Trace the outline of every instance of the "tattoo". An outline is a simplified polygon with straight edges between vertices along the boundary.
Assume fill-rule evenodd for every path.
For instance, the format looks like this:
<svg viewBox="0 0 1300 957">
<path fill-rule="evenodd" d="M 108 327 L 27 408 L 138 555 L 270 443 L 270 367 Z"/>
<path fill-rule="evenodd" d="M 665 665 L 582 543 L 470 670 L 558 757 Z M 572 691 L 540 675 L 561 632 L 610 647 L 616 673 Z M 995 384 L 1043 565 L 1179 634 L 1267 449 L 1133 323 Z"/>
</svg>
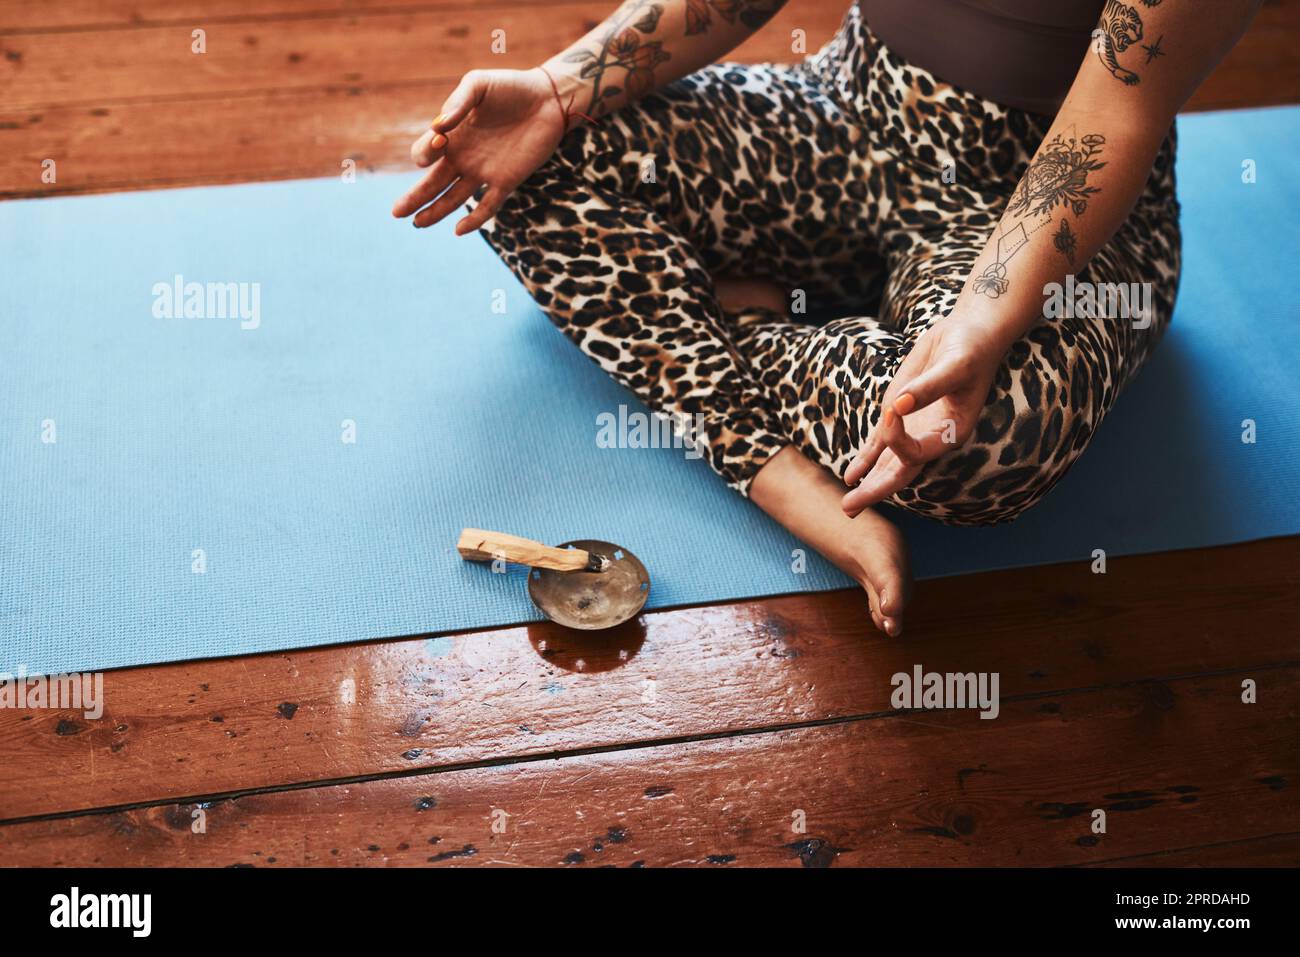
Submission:
<svg viewBox="0 0 1300 957">
<path fill-rule="evenodd" d="M 577 50 L 565 56 L 566 62 L 581 63 L 580 77 L 593 80 L 589 113 L 596 117 L 612 108 L 612 101 L 624 94 L 631 100 L 654 89 L 654 68 L 670 59 L 670 54 L 664 50 L 662 41 L 647 39 L 658 27 L 664 9 L 662 3 L 630 0 L 613 16 L 609 29 L 601 40 L 600 52 L 584 49 Z M 624 71 L 623 87 L 604 85 L 607 73 L 616 68 Z"/>
<path fill-rule="evenodd" d="M 1004 219 L 1017 219 L 1014 225 L 1007 226 L 997 239 L 993 261 L 972 282 L 972 290 L 995 300 L 1008 291 L 1007 262 L 1029 242 L 1029 236 L 1052 224 L 1052 215 L 1058 206 L 1065 207 L 1079 217 L 1086 212 L 1090 198 L 1100 192 L 1100 187 L 1087 185 L 1089 175 L 1107 164 L 1097 159 L 1106 141 L 1100 134 L 1089 134 L 1079 138 L 1075 129 L 1071 127 L 1067 133 L 1059 133 L 1041 147 L 1018 184 L 1005 210 Z M 1053 238 L 1053 246 L 1073 265 L 1078 249 L 1078 237 L 1063 215 Z M 1045 216 L 1036 224 L 1026 227 L 1027 221 Z"/>
<path fill-rule="evenodd" d="M 1077 248 L 1077 235 L 1071 230 L 1067 218 L 1062 217 L 1059 227 L 1053 238 L 1055 248 L 1064 256 L 1070 264 L 1074 265 Z"/>
<path fill-rule="evenodd" d="M 656 67 L 672 58 L 661 40 L 650 39 L 658 28 L 664 12 L 664 3 L 647 0 L 627 0 L 610 19 L 609 27 L 600 39 L 598 50 L 578 49 L 564 56 L 566 62 L 580 64 L 579 77 L 592 80 L 591 98 L 587 111 L 595 118 L 615 107 L 618 98 L 635 99 L 653 90 L 656 86 L 654 72 Z M 739 22 L 746 27 L 755 30 L 767 23 L 788 0 L 686 0 L 686 32 L 688 36 L 706 32 L 712 26 L 712 13 L 716 13 L 729 23 Z M 614 69 L 624 70 L 622 85 L 606 85 Z"/>
<path fill-rule="evenodd" d="M 1085 135 L 1081 140 L 1058 133 L 1035 157 L 1017 187 L 1007 208 L 1008 213 L 1030 215 L 1049 215 L 1057 205 L 1068 206 L 1078 217 L 1084 213 L 1090 196 L 1099 192 L 1099 188 L 1086 185 L 1089 174 L 1104 167 L 1106 163 L 1097 161 L 1096 157 L 1101 151 L 1105 138 L 1098 134 Z"/>
<path fill-rule="evenodd" d="M 1143 44 L 1143 48 L 1147 53 L 1146 63 L 1149 64 L 1159 57 L 1165 55 L 1165 51 L 1160 47 L 1163 40 L 1163 35 L 1161 35 L 1154 44 L 1150 45 Z"/>
<path fill-rule="evenodd" d="M 997 237 L 995 259 L 973 283 L 974 291 L 996 300 L 1008 290 L 1009 282 L 1006 278 L 1006 264 L 1015 254 L 1028 243 L 1028 234 L 1022 222 Z"/>
<path fill-rule="evenodd" d="M 787 0 L 686 0 L 686 36 L 704 33 L 712 26 L 711 10 L 716 11 L 727 23 L 734 24 L 738 20 L 743 26 L 756 30 L 766 24 L 784 4 Z"/>
<path fill-rule="evenodd" d="M 1119 55 L 1144 39 L 1144 24 L 1136 8 L 1117 0 L 1106 0 L 1099 25 L 1094 34 L 1096 41 L 1094 47 L 1101 62 L 1115 77 L 1127 85 L 1136 85 L 1141 81 L 1138 74 L 1120 65 Z M 1152 45 L 1140 44 L 1147 53 L 1147 64 L 1166 53 L 1160 47 L 1163 35 Z M 1140 0 L 1148 8 L 1158 6 L 1163 0 Z"/>
</svg>

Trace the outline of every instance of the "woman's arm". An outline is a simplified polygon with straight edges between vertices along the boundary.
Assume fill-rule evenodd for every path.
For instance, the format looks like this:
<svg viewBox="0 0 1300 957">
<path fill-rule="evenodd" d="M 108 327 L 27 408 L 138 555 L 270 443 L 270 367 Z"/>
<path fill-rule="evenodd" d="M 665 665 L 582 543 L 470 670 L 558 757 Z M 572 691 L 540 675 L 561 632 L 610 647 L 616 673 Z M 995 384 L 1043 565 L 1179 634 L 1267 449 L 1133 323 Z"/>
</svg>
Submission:
<svg viewBox="0 0 1300 957">
<path fill-rule="evenodd" d="M 595 118 L 719 59 L 768 22 L 787 0 L 626 0 L 613 15 L 573 45 L 541 66 L 556 79 L 562 97 L 573 97 L 585 114 Z"/>
<path fill-rule="evenodd" d="M 605 21 L 573 45 L 533 70 L 475 70 L 466 74 L 425 133 L 412 146 L 413 161 L 430 172 L 393 207 L 395 217 L 414 216 L 415 226 L 426 227 L 446 217 L 486 185 L 487 189 L 478 206 L 455 226 L 458 236 L 478 228 L 493 216 L 509 193 L 549 158 L 566 132 L 577 123 L 600 116 L 720 58 L 768 21 L 787 0 L 627 0 Z"/>
<path fill-rule="evenodd" d="M 1155 157 L 1179 109 L 1243 33 L 1260 0 L 1217 0 L 1212 5 L 1179 0 L 1133 0 L 1134 6 L 1112 0 L 1107 5 L 1088 56 L 1043 143 L 1018 186 L 995 233 L 966 281 L 966 316 L 977 316 L 997 329 L 1007 348 L 1042 317 L 1043 287 L 1080 268 L 1119 230 L 1142 191 Z"/>
<path fill-rule="evenodd" d="M 1044 317 L 1046 288 L 1079 270 L 1119 230 L 1142 191 L 1157 153 L 1177 112 L 1245 30 L 1260 0 L 1218 0 L 1210 4 L 1183 0 L 1108 0 L 1093 42 L 1060 111 L 1008 203 L 1003 216 L 967 278 L 953 312 L 922 336 L 891 382 L 881 423 L 844 477 L 849 484 L 862 482 L 845 496 L 844 509 L 852 514 L 904 488 L 927 462 L 964 443 L 973 430 L 998 367 L 1010 346 Z"/>
</svg>

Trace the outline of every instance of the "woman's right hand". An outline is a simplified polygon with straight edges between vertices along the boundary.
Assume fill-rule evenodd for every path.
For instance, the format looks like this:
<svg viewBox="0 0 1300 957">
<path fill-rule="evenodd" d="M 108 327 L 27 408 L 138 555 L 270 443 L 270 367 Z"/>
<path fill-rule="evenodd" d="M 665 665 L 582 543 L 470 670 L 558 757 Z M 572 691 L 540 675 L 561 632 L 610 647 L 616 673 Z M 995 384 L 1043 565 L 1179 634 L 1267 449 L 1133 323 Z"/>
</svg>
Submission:
<svg viewBox="0 0 1300 957">
<path fill-rule="evenodd" d="M 494 215 L 509 194 L 551 156 L 565 132 L 564 112 L 545 73 L 540 69 L 528 70 L 475 70 L 467 73 L 443 105 L 442 111 L 428 130 L 412 144 L 411 156 L 418 166 L 430 168 L 421 181 L 394 205 L 393 216 L 403 218 L 415 213 L 414 225 L 424 228 L 441 220 L 470 199 L 485 183 L 488 189 L 475 209 L 455 225 L 456 236 L 478 228 Z"/>
<path fill-rule="evenodd" d="M 975 431 L 998 370 L 1010 347 L 1005 326 L 960 302 L 949 315 L 934 322 L 913 344 L 884 394 L 882 418 L 844 474 L 844 482 L 851 487 L 842 500 L 842 508 L 851 517 L 893 495 L 911 483 L 927 463 L 964 445 Z"/>
</svg>

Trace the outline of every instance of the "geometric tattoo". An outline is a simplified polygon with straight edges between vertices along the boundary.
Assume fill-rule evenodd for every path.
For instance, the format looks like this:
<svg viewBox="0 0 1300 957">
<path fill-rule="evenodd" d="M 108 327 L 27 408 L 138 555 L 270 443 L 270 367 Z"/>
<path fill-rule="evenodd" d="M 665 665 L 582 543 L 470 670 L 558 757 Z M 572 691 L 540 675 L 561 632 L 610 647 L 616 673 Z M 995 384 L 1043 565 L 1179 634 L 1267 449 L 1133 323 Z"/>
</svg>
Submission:
<svg viewBox="0 0 1300 957">
<path fill-rule="evenodd" d="M 1015 254 L 1028 243 L 1028 237 L 1023 222 L 1018 224 L 997 238 L 995 259 L 971 285 L 974 292 L 983 294 L 989 298 L 996 299 L 1005 293 L 1010 286 L 1006 276 L 1006 264 Z"/>
<path fill-rule="evenodd" d="M 1060 205 L 1080 217 L 1086 212 L 1090 198 L 1100 192 L 1100 187 L 1087 184 L 1090 174 L 1107 166 L 1098 157 L 1107 141 L 1101 134 L 1089 134 L 1079 138 L 1075 129 L 1071 128 L 1066 132 L 1057 134 L 1040 148 L 1014 190 L 1004 212 L 1004 220 L 1019 216 L 1019 221 L 999 235 L 996 243 L 995 258 L 972 283 L 972 290 L 995 300 L 1008 292 L 1007 264 L 1011 257 L 1028 243 L 1030 235 L 1051 224 L 1052 214 Z M 1053 239 L 1053 246 L 1073 265 L 1078 247 L 1078 238 L 1063 215 Z M 1027 229 L 1026 221 L 1039 217 L 1047 218 Z"/>
</svg>

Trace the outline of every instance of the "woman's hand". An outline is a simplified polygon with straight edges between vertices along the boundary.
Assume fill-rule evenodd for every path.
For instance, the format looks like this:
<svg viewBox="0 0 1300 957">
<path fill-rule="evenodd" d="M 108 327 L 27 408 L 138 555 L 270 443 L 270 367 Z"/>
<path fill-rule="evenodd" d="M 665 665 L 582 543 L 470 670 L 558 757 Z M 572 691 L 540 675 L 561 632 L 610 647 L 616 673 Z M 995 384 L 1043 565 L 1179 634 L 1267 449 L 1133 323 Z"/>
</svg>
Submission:
<svg viewBox="0 0 1300 957">
<path fill-rule="evenodd" d="M 411 154 L 418 166 L 430 168 L 421 181 L 394 205 L 393 216 L 403 218 L 415 213 L 414 223 L 418 228 L 433 225 L 467 202 L 485 183 L 488 188 L 478 206 L 454 227 L 457 236 L 478 228 L 495 214 L 508 195 L 551 156 L 564 134 L 565 117 L 551 85 L 542 69 L 526 70 L 474 70 L 465 75 L 427 131 L 413 143 Z"/>
<path fill-rule="evenodd" d="M 885 392 L 883 416 L 845 474 L 845 483 L 854 487 L 842 498 L 842 509 L 851 517 L 904 488 L 915 478 L 925 464 L 964 444 L 974 431 L 999 366 L 1009 346 L 995 325 L 955 311 L 939 321 L 919 337 Z"/>
</svg>

